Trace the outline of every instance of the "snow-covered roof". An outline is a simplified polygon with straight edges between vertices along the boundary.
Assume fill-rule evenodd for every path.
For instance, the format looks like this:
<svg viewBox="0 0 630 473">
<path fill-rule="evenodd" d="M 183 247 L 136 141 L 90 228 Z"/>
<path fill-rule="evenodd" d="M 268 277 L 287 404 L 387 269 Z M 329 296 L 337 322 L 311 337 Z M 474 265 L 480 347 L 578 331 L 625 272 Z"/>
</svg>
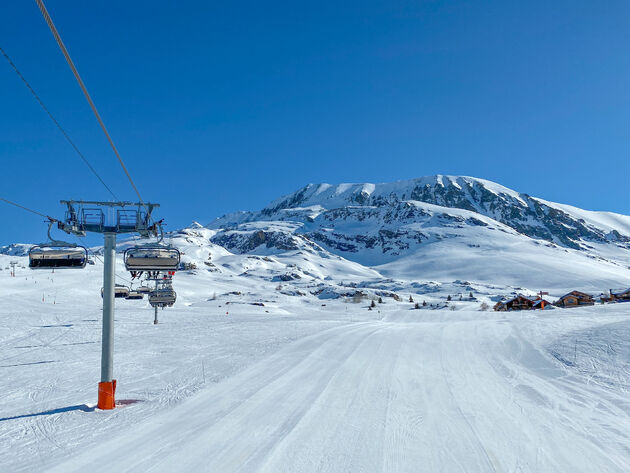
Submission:
<svg viewBox="0 0 630 473">
<path fill-rule="evenodd" d="M 575 290 L 564 295 L 559 298 L 561 300 L 569 296 L 574 296 L 581 295 L 585 296 L 592 297 L 590 294 Z"/>
<path fill-rule="evenodd" d="M 514 301 L 515 300 L 520 298 L 522 299 L 526 299 L 533 302 L 537 300 L 538 300 L 537 296 L 528 296 L 521 294 L 517 294 L 509 299 L 502 301 L 501 301 L 497 304 L 507 304 Z"/>
</svg>

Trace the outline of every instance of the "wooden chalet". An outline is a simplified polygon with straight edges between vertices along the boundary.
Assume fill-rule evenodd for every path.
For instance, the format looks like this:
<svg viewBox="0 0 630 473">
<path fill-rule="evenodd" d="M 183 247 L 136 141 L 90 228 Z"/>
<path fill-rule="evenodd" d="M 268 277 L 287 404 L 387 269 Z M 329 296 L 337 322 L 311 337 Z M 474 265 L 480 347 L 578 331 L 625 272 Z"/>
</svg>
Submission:
<svg viewBox="0 0 630 473">
<path fill-rule="evenodd" d="M 549 302 L 537 296 L 530 297 L 519 294 L 509 299 L 498 302 L 494 307 L 495 311 L 529 310 L 540 309 L 543 307 L 543 302 L 545 307 L 551 305 Z"/>
<path fill-rule="evenodd" d="M 610 290 L 610 300 L 615 301 L 630 301 L 630 288 L 627 289 L 619 291 L 616 291 Z"/>
<path fill-rule="evenodd" d="M 532 305 L 532 309 L 543 309 L 552 305 L 549 301 L 539 298 L 541 297 L 536 297 L 533 301 Z"/>
<path fill-rule="evenodd" d="M 573 307 L 589 305 L 594 305 L 594 298 L 589 294 L 581 292 L 576 290 L 564 295 L 557 300 L 554 304 L 559 307 Z"/>
</svg>

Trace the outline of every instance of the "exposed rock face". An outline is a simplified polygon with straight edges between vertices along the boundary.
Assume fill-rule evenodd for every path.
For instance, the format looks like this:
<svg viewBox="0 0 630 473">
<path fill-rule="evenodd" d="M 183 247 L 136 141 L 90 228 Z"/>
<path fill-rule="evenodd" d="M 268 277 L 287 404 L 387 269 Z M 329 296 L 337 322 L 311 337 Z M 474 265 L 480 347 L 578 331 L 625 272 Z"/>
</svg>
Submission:
<svg viewBox="0 0 630 473">
<path fill-rule="evenodd" d="M 310 240 L 306 235 L 293 233 L 294 227 L 279 226 L 275 228 L 260 229 L 251 227 L 251 225 L 244 225 L 234 230 L 228 229 L 219 232 L 211 238 L 212 242 L 221 246 L 235 253 L 247 253 L 255 251 L 260 252 L 262 248 L 272 253 L 282 251 L 302 250 L 312 252 L 322 250 L 319 246 Z"/>
</svg>

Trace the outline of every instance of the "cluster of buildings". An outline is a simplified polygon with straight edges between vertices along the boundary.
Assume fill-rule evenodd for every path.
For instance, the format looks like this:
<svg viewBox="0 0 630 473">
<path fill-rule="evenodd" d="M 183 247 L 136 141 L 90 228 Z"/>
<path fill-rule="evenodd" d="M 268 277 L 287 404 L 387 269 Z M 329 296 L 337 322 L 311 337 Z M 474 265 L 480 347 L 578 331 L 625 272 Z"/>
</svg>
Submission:
<svg viewBox="0 0 630 473">
<path fill-rule="evenodd" d="M 545 299 L 542 295 L 536 296 L 527 296 L 518 294 L 508 299 L 498 302 L 494 307 L 494 311 L 528 310 L 543 309 L 548 306 L 565 307 L 565 308 L 592 305 L 595 303 L 595 297 L 589 294 L 575 290 L 564 295 L 553 303 Z M 601 303 L 610 302 L 617 302 L 630 301 L 630 288 L 619 291 L 610 290 L 608 294 L 600 294 L 597 298 Z"/>
</svg>

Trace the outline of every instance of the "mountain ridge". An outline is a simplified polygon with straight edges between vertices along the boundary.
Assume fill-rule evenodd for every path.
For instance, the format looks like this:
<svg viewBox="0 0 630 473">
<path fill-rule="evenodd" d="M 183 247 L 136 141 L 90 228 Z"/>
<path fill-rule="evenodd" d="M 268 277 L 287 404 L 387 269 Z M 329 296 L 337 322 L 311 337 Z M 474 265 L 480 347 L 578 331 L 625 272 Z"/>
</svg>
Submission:
<svg viewBox="0 0 630 473">
<path fill-rule="evenodd" d="M 569 248 L 580 249 L 583 243 L 591 241 L 602 242 L 615 241 L 630 249 L 630 217 L 610 212 L 587 211 L 565 204 L 559 204 L 518 192 L 488 180 L 464 176 L 435 175 L 390 183 L 373 184 L 369 183 L 345 184 L 309 184 L 288 195 L 276 199 L 258 212 L 240 212 L 225 215 L 208 224 L 209 229 L 259 220 L 289 220 L 310 221 L 327 211 L 355 206 L 364 207 L 381 207 L 392 206 L 404 201 L 416 201 L 448 208 L 457 208 L 477 213 L 498 221 L 529 237 L 546 240 Z"/>
</svg>

